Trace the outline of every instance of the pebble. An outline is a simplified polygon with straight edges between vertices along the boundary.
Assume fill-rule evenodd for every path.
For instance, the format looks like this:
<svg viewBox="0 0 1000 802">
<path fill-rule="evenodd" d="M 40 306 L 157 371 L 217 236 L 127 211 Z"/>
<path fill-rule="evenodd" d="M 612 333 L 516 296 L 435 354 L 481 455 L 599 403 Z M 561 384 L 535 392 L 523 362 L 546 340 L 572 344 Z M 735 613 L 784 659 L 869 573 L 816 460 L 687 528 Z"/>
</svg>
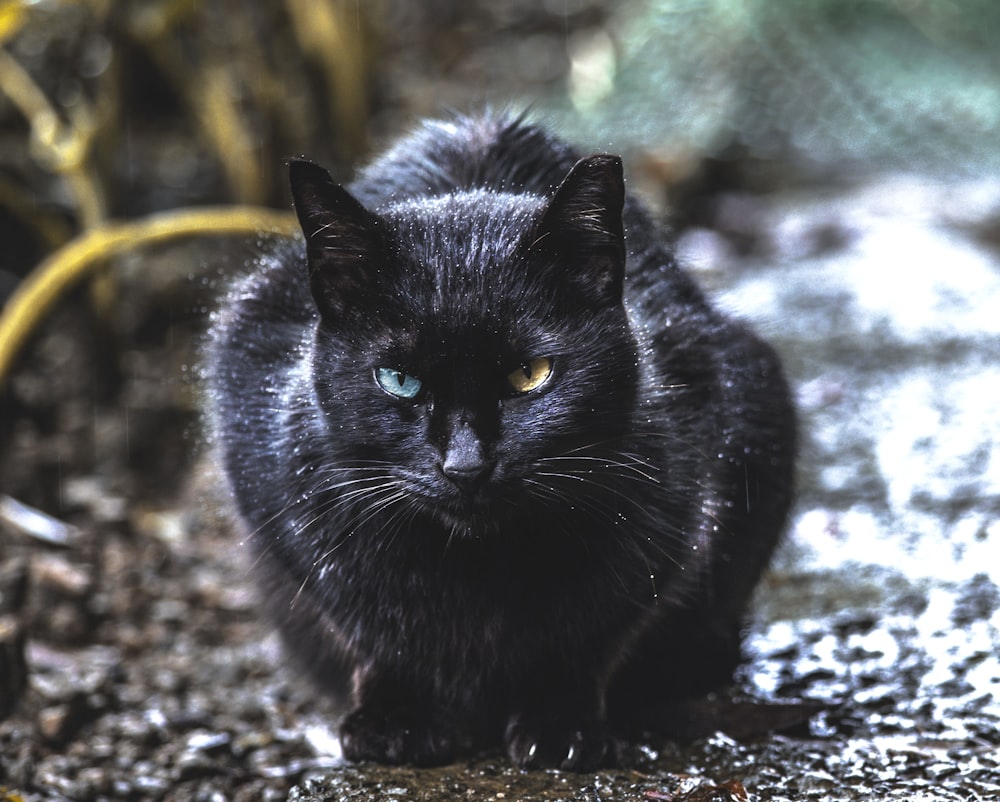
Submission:
<svg viewBox="0 0 1000 802">
<path fill-rule="evenodd" d="M 0 721 L 17 709 L 28 683 L 29 671 L 26 655 L 26 635 L 23 620 L 23 610 L 29 586 L 29 574 L 26 561 L 18 558 L 10 558 L 0 563 Z"/>
<path fill-rule="evenodd" d="M 18 705 L 27 687 L 29 671 L 25 653 L 25 634 L 19 618 L 13 615 L 0 615 L 0 720 L 12 713 Z"/>
<path fill-rule="evenodd" d="M 232 740 L 231 736 L 225 732 L 197 732 L 188 736 L 186 744 L 188 750 L 210 753 L 229 746 Z"/>
</svg>

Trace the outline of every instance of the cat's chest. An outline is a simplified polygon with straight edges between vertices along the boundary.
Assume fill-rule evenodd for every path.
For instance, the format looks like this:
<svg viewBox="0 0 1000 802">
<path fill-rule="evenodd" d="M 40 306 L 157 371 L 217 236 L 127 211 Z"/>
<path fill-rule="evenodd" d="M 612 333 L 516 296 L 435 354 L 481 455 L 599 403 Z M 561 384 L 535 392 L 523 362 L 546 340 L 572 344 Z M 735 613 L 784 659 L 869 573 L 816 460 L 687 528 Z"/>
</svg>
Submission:
<svg viewBox="0 0 1000 802">
<path fill-rule="evenodd" d="M 599 641 L 610 631 L 620 629 L 656 602 L 649 593 L 647 572 L 627 563 L 615 564 L 604 556 L 565 553 L 566 543 L 550 550 L 536 549 L 521 555 L 502 549 L 456 548 L 454 543 L 450 552 L 436 553 L 433 548 L 419 554 L 411 547 L 374 554 L 345 548 L 314 580 L 327 602 L 326 607 L 345 632 L 354 635 L 360 653 L 398 653 L 429 659 L 495 663 L 526 648 L 566 639 L 568 633 L 580 632 L 580 639 Z"/>
</svg>

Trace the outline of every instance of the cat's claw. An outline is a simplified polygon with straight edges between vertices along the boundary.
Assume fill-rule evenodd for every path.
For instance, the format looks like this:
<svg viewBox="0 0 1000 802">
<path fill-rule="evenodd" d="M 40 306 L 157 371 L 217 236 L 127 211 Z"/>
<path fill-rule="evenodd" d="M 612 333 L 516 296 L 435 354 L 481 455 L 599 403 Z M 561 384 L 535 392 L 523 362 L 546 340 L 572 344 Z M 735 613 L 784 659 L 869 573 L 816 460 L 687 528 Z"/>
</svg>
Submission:
<svg viewBox="0 0 1000 802">
<path fill-rule="evenodd" d="M 348 716 L 340 726 L 340 738 L 344 756 L 352 762 L 373 761 L 392 764 L 438 765 L 450 762 L 454 757 L 456 750 L 452 728 L 406 709 L 379 710 L 362 707 Z"/>
<path fill-rule="evenodd" d="M 574 726 L 561 726 L 557 723 L 536 721 L 515 715 L 508 725 L 505 737 L 506 750 L 512 762 L 522 769 L 533 769 L 553 766 L 564 770 L 582 772 L 594 770 L 602 764 L 608 754 L 609 742 L 601 722 L 588 722 Z"/>
</svg>

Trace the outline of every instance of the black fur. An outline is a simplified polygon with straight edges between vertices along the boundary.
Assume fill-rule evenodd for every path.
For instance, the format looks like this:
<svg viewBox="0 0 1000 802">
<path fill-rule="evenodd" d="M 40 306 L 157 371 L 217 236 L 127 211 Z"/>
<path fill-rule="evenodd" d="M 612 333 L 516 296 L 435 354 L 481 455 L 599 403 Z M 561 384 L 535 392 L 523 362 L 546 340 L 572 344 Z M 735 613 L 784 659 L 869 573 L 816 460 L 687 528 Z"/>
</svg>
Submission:
<svg viewBox="0 0 1000 802">
<path fill-rule="evenodd" d="M 608 735 L 656 725 L 656 709 L 727 681 L 739 657 L 741 615 L 784 524 L 790 499 L 795 438 L 794 412 L 778 360 L 768 345 L 712 308 L 678 265 L 641 208 L 625 196 L 620 159 L 606 155 L 585 158 L 521 119 L 489 115 L 430 123 L 375 162 L 346 191 L 308 161 L 291 163 L 292 190 L 306 240 L 272 252 L 224 303 L 215 320 L 208 356 L 210 414 L 215 444 L 260 573 L 265 604 L 293 654 L 343 707 L 342 742 L 348 758 L 427 764 L 501 740 L 515 763 L 587 769 L 604 760 Z M 504 378 L 540 357 L 552 372 L 540 387 L 519 395 Z M 379 367 L 393 389 L 420 387 L 412 399 L 393 395 L 376 382 Z"/>
</svg>

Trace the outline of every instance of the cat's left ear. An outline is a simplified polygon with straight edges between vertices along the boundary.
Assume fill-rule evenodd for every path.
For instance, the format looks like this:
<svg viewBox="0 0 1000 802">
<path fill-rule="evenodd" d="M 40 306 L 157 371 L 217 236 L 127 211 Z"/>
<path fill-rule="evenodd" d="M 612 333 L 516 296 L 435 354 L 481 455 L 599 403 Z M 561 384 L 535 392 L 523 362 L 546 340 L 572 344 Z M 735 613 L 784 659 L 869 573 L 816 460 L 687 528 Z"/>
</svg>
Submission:
<svg viewBox="0 0 1000 802">
<path fill-rule="evenodd" d="M 618 304 L 622 299 L 625 265 L 625 249 L 622 213 L 624 202 L 624 179 L 620 156 L 596 155 L 581 160 L 571 169 L 554 194 L 533 233 L 530 248 L 556 257 L 564 273 L 583 293 L 587 299 L 599 306 Z"/>
<path fill-rule="evenodd" d="M 370 290 L 377 279 L 377 266 L 383 262 L 384 244 L 380 230 L 380 220 L 334 180 L 324 168 L 307 160 L 296 159 L 289 162 L 289 178 L 296 213 L 305 238 L 310 282 L 312 293 L 321 313 L 335 318 L 343 316 L 356 298 Z"/>
</svg>

